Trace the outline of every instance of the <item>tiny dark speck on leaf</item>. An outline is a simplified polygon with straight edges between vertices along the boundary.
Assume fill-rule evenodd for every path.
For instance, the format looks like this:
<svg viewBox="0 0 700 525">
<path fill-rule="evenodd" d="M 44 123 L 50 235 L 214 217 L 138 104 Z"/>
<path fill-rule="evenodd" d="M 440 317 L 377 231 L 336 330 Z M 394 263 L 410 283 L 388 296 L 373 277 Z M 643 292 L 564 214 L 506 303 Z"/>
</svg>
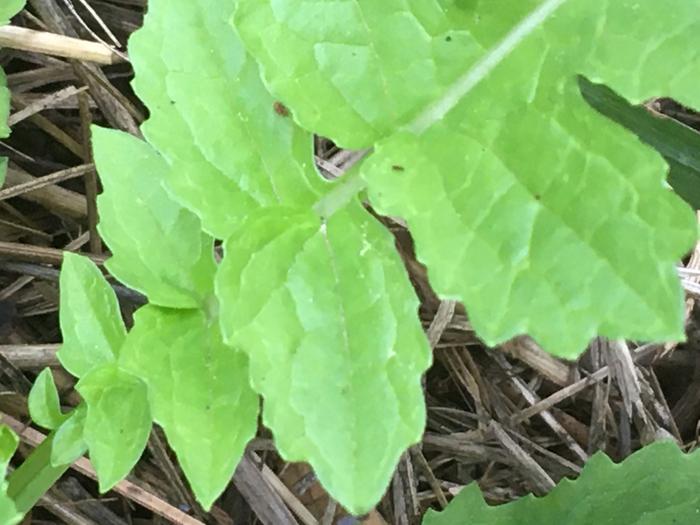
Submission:
<svg viewBox="0 0 700 525">
<path fill-rule="evenodd" d="M 538 194 L 534 194 L 534 198 L 538 201 L 541 200 L 541 195 Z"/>
<path fill-rule="evenodd" d="M 450 42 L 452 41 L 452 37 L 448 35 L 445 39 L 446 42 Z"/>
<path fill-rule="evenodd" d="M 392 165 L 391 169 L 394 171 L 401 172 L 405 171 L 405 169 L 403 166 L 399 165 Z"/>
<path fill-rule="evenodd" d="M 273 106 L 274 112 L 283 117 L 288 117 L 290 114 L 289 110 L 285 105 L 278 101 L 274 102 Z"/>
</svg>

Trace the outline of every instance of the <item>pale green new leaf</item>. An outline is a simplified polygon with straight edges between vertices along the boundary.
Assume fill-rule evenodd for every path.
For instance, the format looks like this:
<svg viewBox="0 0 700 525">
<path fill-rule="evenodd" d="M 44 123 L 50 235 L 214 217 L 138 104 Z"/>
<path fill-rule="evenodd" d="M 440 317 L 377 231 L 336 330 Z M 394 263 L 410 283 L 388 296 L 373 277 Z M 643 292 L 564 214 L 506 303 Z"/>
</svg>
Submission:
<svg viewBox="0 0 700 525">
<path fill-rule="evenodd" d="M 52 466 L 57 466 L 70 464 L 87 452 L 87 445 L 83 437 L 87 409 L 85 405 L 81 403 L 56 430 L 52 444 L 50 461 Z"/>
<path fill-rule="evenodd" d="M 390 234 L 355 202 L 323 224 L 312 212 L 270 207 L 251 217 L 225 244 L 225 256 L 217 277 L 216 289 L 221 305 L 221 325 L 227 342 L 248 352 L 254 388 L 264 397 L 264 423 L 272 429 L 279 452 L 289 461 L 308 461 L 329 493 L 353 513 L 365 512 L 381 498 L 402 451 L 422 436 L 425 414 L 420 378 L 430 362 L 430 353 L 417 316 L 417 302 Z"/>
<path fill-rule="evenodd" d="M 22 515 L 18 513 L 14 503 L 6 494 L 7 484 L 5 480 L 9 463 L 17 448 L 19 440 L 16 434 L 7 426 L 0 425 L 0 525 L 15 525 L 21 521 Z"/>
<path fill-rule="evenodd" d="M 4 481 L 10 461 L 12 458 L 16 450 L 19 443 L 19 439 L 15 433 L 8 427 L 4 425 L 0 425 L 0 484 Z"/>
<path fill-rule="evenodd" d="M 76 377 L 80 377 L 96 366 L 113 361 L 126 336 L 126 330 L 122 320 L 116 295 L 96 265 L 86 257 L 65 252 L 60 279 L 60 323 L 63 340 L 63 344 L 57 355 L 63 367 Z"/>
<path fill-rule="evenodd" d="M 8 137 L 10 132 L 7 122 L 10 110 L 10 93 L 7 87 L 6 77 L 4 71 L 0 67 L 0 139 Z M 24 5 L 25 0 L 2 0 L 0 7 L 0 26 L 7 24 L 12 16 L 19 12 Z M 0 156 L 0 189 L 3 185 L 5 180 L 7 163 L 7 159 Z"/>
<path fill-rule="evenodd" d="M 174 168 L 167 173 L 168 186 L 181 202 L 200 216 L 205 230 L 220 238 L 227 237 L 240 220 L 259 206 L 281 203 L 312 204 L 325 187 L 315 171 L 312 160 L 312 136 L 295 126 L 293 120 L 277 113 L 274 100 L 262 84 L 256 64 L 250 60 L 230 25 L 235 0 L 151 0 L 143 28 L 130 40 L 130 54 L 136 73 L 135 90 L 150 109 L 150 119 L 141 127 L 149 142 L 160 151 Z"/>
<path fill-rule="evenodd" d="M 443 512 L 428 511 L 422 525 L 477 525 L 554 524 L 579 525 L 601 524 L 640 525 L 682 524 L 697 523 L 700 512 L 700 495 L 696 489 L 700 480 L 700 453 L 683 454 L 675 443 L 666 441 L 648 445 L 619 464 L 615 464 L 601 452 L 592 457 L 586 464 L 577 481 L 564 480 L 547 495 L 540 498 L 528 496 L 504 505 L 490 506 L 485 503 L 477 485 L 473 483 L 461 491 Z"/>
<path fill-rule="evenodd" d="M 97 473 L 101 493 L 107 492 L 127 475 L 136 464 L 146 446 L 152 425 L 151 413 L 148 401 L 146 384 L 137 377 L 119 368 L 116 363 L 109 363 L 93 370 L 79 381 L 76 388 L 87 404 L 87 412 L 84 424 L 83 438 L 88 447 L 91 461 Z"/>
<path fill-rule="evenodd" d="M 93 127 L 93 143 L 96 162 L 105 191 L 98 197 L 100 216 L 99 230 L 114 255 L 105 263 L 111 273 L 129 286 L 146 294 L 151 302 L 162 306 L 187 308 L 201 306 L 212 293 L 215 268 L 212 239 L 202 233 L 199 219 L 171 199 L 162 185 L 171 169 L 162 157 L 148 144 L 124 132 Z"/>
<path fill-rule="evenodd" d="M 52 373 L 50 368 L 45 368 L 37 377 L 28 396 L 28 405 L 30 417 L 34 423 L 44 428 L 52 430 L 58 427 L 64 421 L 65 417 L 61 411 L 59 397 Z"/>
<path fill-rule="evenodd" d="M 223 344 L 217 320 L 208 321 L 201 311 L 178 311 L 148 306 L 136 312 L 134 329 L 130 333 L 120 358 L 120 364 L 147 382 L 154 420 L 161 425 L 198 500 L 208 510 L 228 484 L 249 440 L 254 436 L 257 429 L 258 397 L 249 385 L 247 356 Z"/>
</svg>

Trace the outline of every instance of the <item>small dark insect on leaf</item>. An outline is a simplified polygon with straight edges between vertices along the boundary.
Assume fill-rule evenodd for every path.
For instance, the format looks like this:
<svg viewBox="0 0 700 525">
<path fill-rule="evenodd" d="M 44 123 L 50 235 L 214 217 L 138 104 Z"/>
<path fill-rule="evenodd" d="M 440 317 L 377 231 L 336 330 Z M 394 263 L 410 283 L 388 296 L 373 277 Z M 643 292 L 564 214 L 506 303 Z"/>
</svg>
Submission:
<svg viewBox="0 0 700 525">
<path fill-rule="evenodd" d="M 274 102 L 273 106 L 274 112 L 283 117 L 288 117 L 290 114 L 289 110 L 285 105 L 278 101 Z"/>
<path fill-rule="evenodd" d="M 393 171 L 401 172 L 405 171 L 405 168 L 403 166 L 399 165 L 392 165 L 392 167 L 391 167 Z"/>
</svg>

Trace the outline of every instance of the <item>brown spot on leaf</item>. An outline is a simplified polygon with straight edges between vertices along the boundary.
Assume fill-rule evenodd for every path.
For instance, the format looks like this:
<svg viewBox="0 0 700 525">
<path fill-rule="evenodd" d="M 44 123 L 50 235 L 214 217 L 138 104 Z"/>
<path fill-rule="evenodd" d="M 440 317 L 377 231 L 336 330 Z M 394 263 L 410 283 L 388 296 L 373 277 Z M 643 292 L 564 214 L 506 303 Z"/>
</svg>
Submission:
<svg viewBox="0 0 700 525">
<path fill-rule="evenodd" d="M 391 167 L 393 171 L 401 172 L 405 171 L 405 168 L 403 166 L 399 165 L 392 165 L 392 167 Z"/>
<path fill-rule="evenodd" d="M 273 103 L 273 108 L 275 112 L 276 113 L 280 116 L 284 117 L 288 117 L 290 115 L 290 111 L 289 110 L 285 105 L 278 101 L 277 101 Z"/>
</svg>

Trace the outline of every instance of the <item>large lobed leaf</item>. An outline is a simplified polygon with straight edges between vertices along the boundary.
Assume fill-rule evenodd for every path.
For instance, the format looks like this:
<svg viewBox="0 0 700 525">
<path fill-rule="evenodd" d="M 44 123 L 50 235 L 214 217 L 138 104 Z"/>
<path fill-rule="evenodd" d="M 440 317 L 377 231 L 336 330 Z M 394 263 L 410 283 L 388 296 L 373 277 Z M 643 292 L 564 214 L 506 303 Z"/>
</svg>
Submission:
<svg viewBox="0 0 700 525">
<path fill-rule="evenodd" d="M 540 498 L 528 496 L 504 505 L 487 506 L 475 482 L 463 489 L 443 512 L 428 511 L 422 525 L 477 525 L 548 524 L 585 525 L 596 523 L 635 525 L 645 525 L 695 523 L 700 509 L 700 496 L 696 489 L 700 475 L 700 453 L 683 454 L 674 442 L 666 441 L 651 444 L 632 455 L 620 464 L 615 464 L 600 451 L 586 463 L 577 481 L 564 480 L 547 495 Z"/>
<path fill-rule="evenodd" d="M 147 382 L 154 421 L 161 425 L 199 502 L 208 509 L 228 485 L 247 443 L 256 434 L 259 399 L 249 385 L 247 357 L 225 345 L 221 339 L 217 319 L 210 322 L 200 310 L 178 311 L 148 306 L 136 312 L 134 329 L 130 333 L 120 357 L 120 365 Z"/>
<path fill-rule="evenodd" d="M 670 0 L 661 11 L 653 0 L 625 0 L 603 4 L 581 0 L 461 2 L 449 0 L 432 2 L 352 0 L 322 3 L 303 0 L 240 0 L 236 16 L 237 27 L 250 52 L 259 59 L 272 92 L 289 104 L 300 122 L 350 146 L 367 146 L 376 141 L 377 152 L 363 168 L 371 202 L 380 213 L 405 217 L 415 238 L 418 257 L 427 265 L 432 284 L 442 296 L 463 300 L 477 333 L 491 345 L 527 331 L 548 350 L 561 356 L 576 357 L 593 335 L 653 339 L 683 339 L 682 291 L 673 266 L 697 238 L 693 212 L 663 185 L 666 168 L 662 160 L 627 131 L 599 115 L 586 104 L 578 88 L 578 75 L 607 84 L 635 104 L 654 95 L 672 96 L 687 104 L 700 106 L 695 83 L 700 71 L 695 35 L 700 31 L 699 0 Z M 320 19 L 337 21 L 337 25 L 315 23 Z"/>
<path fill-rule="evenodd" d="M 264 397 L 264 422 L 273 430 L 278 448 L 287 459 L 310 461 L 325 488 L 352 512 L 363 513 L 382 496 L 401 452 L 421 437 L 425 418 L 420 376 L 430 363 L 430 353 L 416 315 L 417 300 L 408 283 L 390 235 L 356 203 L 323 224 L 312 212 L 270 207 L 250 217 L 225 245 L 226 256 L 217 276 L 217 293 L 220 297 L 222 330 L 228 342 L 246 351 L 250 360 L 253 385 Z"/>
</svg>

